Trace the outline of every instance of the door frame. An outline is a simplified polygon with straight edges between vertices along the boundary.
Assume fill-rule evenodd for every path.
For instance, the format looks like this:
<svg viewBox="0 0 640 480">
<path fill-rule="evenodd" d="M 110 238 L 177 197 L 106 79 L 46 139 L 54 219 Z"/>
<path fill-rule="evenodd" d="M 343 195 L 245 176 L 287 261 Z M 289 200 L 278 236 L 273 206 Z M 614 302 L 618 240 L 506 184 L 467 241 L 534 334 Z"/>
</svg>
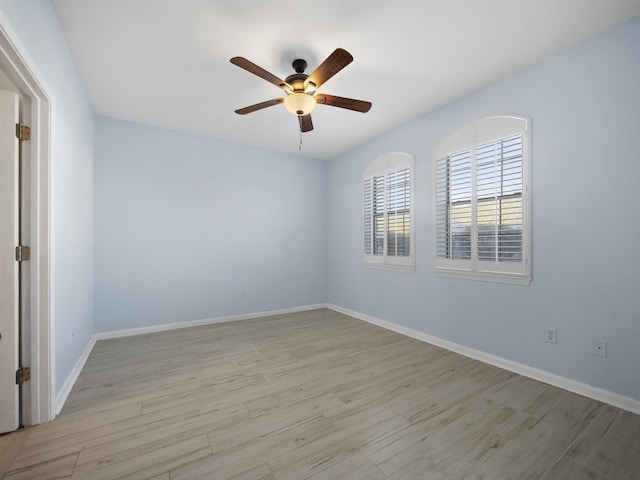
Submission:
<svg viewBox="0 0 640 480">
<path fill-rule="evenodd" d="M 22 342 L 24 365 L 31 367 L 31 380 L 23 385 L 22 421 L 25 426 L 51 421 L 56 414 L 53 410 L 55 391 L 53 328 L 52 238 L 52 204 L 51 159 L 52 127 L 51 116 L 53 100 L 40 73 L 4 14 L 0 10 L 0 67 L 18 90 L 24 102 L 22 110 L 22 122 L 31 127 L 31 140 L 22 143 L 22 162 L 29 165 L 27 209 L 24 213 L 28 227 L 22 242 L 31 247 L 31 259 L 27 262 L 28 276 L 26 283 L 27 313 L 21 320 L 23 335 Z"/>
</svg>

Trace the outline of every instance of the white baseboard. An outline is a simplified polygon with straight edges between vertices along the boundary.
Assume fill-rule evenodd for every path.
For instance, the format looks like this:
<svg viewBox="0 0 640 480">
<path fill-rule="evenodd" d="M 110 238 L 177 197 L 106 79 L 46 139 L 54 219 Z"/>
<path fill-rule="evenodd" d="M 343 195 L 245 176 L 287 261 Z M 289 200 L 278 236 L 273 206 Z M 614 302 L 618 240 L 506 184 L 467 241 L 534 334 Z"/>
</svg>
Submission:
<svg viewBox="0 0 640 480">
<path fill-rule="evenodd" d="M 335 311 L 404 335 L 445 349 L 488 364 L 543 382 L 586 397 L 620 408 L 636 414 L 640 414 L 640 400 L 629 397 L 583 383 L 542 370 L 487 353 L 403 326 L 331 304 L 327 304 L 325 307 Z"/>
<path fill-rule="evenodd" d="M 326 304 L 313 305 L 294 307 L 283 309 L 219 317 L 197 320 L 157 325 L 106 332 L 101 332 L 94 335 L 97 340 L 111 339 L 171 330 L 222 323 L 260 318 L 270 316 L 301 312 L 323 308 L 327 308 Z"/>
<path fill-rule="evenodd" d="M 66 400 L 89 356 L 97 340 L 116 338 L 191 327 L 252 319 L 276 315 L 326 308 L 404 335 L 474 359 L 593 399 L 640 415 L 640 400 L 615 393 L 545 371 L 484 352 L 365 314 L 331 304 L 318 304 L 284 309 L 174 323 L 97 333 L 93 335 L 55 399 L 54 413 L 56 417 L 62 409 Z"/>
<path fill-rule="evenodd" d="M 60 391 L 56 396 L 54 402 L 54 408 L 53 417 L 55 418 L 61 411 L 72 389 L 90 354 L 96 342 L 97 338 L 95 333 L 90 339 L 77 362 L 66 380 Z"/>
</svg>

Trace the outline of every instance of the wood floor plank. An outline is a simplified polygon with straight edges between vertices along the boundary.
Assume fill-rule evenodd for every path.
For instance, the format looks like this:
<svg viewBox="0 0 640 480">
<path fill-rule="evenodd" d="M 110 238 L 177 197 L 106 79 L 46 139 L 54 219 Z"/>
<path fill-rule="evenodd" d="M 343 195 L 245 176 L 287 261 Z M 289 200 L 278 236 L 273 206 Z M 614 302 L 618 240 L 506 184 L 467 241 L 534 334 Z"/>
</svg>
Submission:
<svg viewBox="0 0 640 480">
<path fill-rule="evenodd" d="M 52 422 L 0 438 L 0 478 L 7 480 L 39 479 L 238 480 L 557 480 L 638 480 L 640 476 L 640 420 L 639 416 L 427 344 L 326 309 L 107 340 L 97 342 L 59 417 Z"/>
<path fill-rule="evenodd" d="M 160 475 L 154 477 L 148 480 L 171 480 L 169 471 Z"/>
<path fill-rule="evenodd" d="M 218 480 L 276 480 L 267 464 L 259 463 L 248 458 L 242 463 L 231 463 L 223 464 L 213 455 L 212 455 L 184 465 L 171 471 L 170 474 L 171 480 L 209 480 L 213 479 Z"/>
<path fill-rule="evenodd" d="M 202 415 L 195 415 L 192 411 L 181 416 L 177 415 L 173 418 L 147 424 L 141 428 L 123 429 L 105 439 L 101 439 L 85 444 L 78 459 L 77 465 L 98 461 L 104 458 L 135 449 L 151 450 L 173 444 L 179 439 L 206 435 L 209 431 L 214 430 L 219 426 L 236 422 L 241 418 L 248 416 L 245 410 L 240 406 L 233 409 L 222 409 Z"/>
<path fill-rule="evenodd" d="M 110 405 L 104 403 L 100 409 L 87 408 L 74 412 L 65 411 L 64 414 L 58 417 L 56 422 L 51 422 L 39 425 L 36 427 L 38 434 L 31 439 L 27 441 L 26 445 L 33 445 L 42 442 L 47 442 L 59 440 L 62 432 L 66 435 L 82 435 L 89 430 L 128 420 L 133 419 L 141 414 L 141 403 L 137 401 L 133 403 Z"/>
<path fill-rule="evenodd" d="M 320 415 L 259 436 L 245 436 L 242 442 L 239 437 L 233 442 L 235 446 L 223 449 L 215 437 L 216 432 L 209 435 L 209 440 L 213 443 L 212 450 L 214 450 L 214 461 L 217 472 L 221 468 L 226 468 L 232 471 L 247 465 L 266 464 L 271 468 L 270 462 L 285 451 L 293 455 L 307 446 L 335 432 L 335 428 L 328 419 Z"/>
<path fill-rule="evenodd" d="M 587 467 L 598 472 L 605 478 L 634 478 L 640 478 L 640 416 L 624 411 L 614 420 L 611 426 L 596 444 L 592 452 L 585 462 Z"/>
<path fill-rule="evenodd" d="M 68 455 L 19 469 L 14 469 L 4 476 L 3 479 L 10 480 L 64 480 L 72 478 L 72 474 L 78 455 L 76 452 Z"/>
<path fill-rule="evenodd" d="M 7 472 L 22 449 L 26 442 L 32 429 L 22 429 L 17 431 L 0 435 L 0 479 Z"/>
<path fill-rule="evenodd" d="M 387 435 L 391 435 L 396 431 L 407 426 L 407 422 L 398 415 L 381 421 L 371 419 L 348 427 L 329 434 L 296 450 L 285 452 L 268 461 L 270 467 L 278 480 L 290 480 L 310 477 L 346 459 Z"/>
<path fill-rule="evenodd" d="M 561 457 L 555 465 L 543 476 L 541 480 L 567 479 L 576 480 L 602 480 L 603 478 L 599 473 L 586 467 L 579 462 L 565 455 Z"/>
<path fill-rule="evenodd" d="M 388 480 L 417 480 L 421 479 L 438 480 L 453 480 L 452 477 L 441 471 L 431 462 L 425 459 L 418 459 L 420 460 L 413 461 L 391 475 L 386 477 Z"/>
<path fill-rule="evenodd" d="M 257 441 L 264 441 L 290 431 L 299 426 L 304 425 L 311 420 L 324 420 L 324 424 L 332 427 L 333 423 L 328 421 L 321 413 L 325 406 L 332 406 L 339 402 L 329 395 L 306 399 L 294 404 L 288 404 L 285 408 L 275 409 L 258 417 L 252 417 L 240 422 L 235 422 L 225 427 L 217 428 L 208 435 L 210 445 L 213 452 L 217 453 L 232 448 L 240 448 L 244 445 L 253 444 Z M 304 441 L 311 439 L 308 432 L 304 432 Z"/>
<path fill-rule="evenodd" d="M 575 440 L 565 454 L 566 455 L 579 463 L 584 463 L 589 458 L 596 447 L 621 414 L 621 410 L 607 406 L 602 408 L 598 415 Z"/>
<path fill-rule="evenodd" d="M 444 470 L 454 478 L 473 478 L 476 471 L 489 470 L 483 466 L 496 455 L 502 452 L 503 449 L 512 442 L 517 442 L 520 435 L 534 426 L 536 422 L 533 418 L 520 411 L 510 409 L 515 413 L 499 423 L 494 425 L 486 435 L 479 439 L 472 449 L 467 451 L 464 455 L 459 454 L 457 449 L 453 450 L 458 454 L 457 458 Z M 494 469 L 493 473 L 497 479 L 501 470 L 495 471 Z"/>
<path fill-rule="evenodd" d="M 157 448 L 151 448 L 147 446 L 132 448 L 112 455 L 104 456 L 97 460 L 81 465 L 77 465 L 73 472 L 72 479 L 112 480 L 119 478 L 125 478 L 129 480 L 146 480 L 170 471 L 181 465 L 186 464 L 194 460 L 211 455 L 211 452 L 205 434 L 176 442 Z"/>
<path fill-rule="evenodd" d="M 336 464 L 310 477 L 309 480 L 333 480 L 338 479 L 361 480 L 385 480 L 384 476 L 368 459 L 365 455 L 359 454 L 355 454 Z"/>
<path fill-rule="evenodd" d="M 475 472 L 489 474 L 495 471 L 501 472 L 507 476 L 524 480 L 529 479 L 539 479 L 551 468 L 570 445 L 575 437 L 586 428 L 588 422 L 552 411 L 527 429 L 522 431 L 479 468 Z"/>
<path fill-rule="evenodd" d="M 59 423 L 58 437 L 53 437 L 54 432 L 49 431 L 42 441 L 33 442 L 24 447 L 14 462 L 14 468 L 19 468 L 29 464 L 38 463 L 83 450 L 83 455 L 94 447 L 102 451 L 109 448 L 124 448 L 122 440 L 128 440 L 145 432 L 153 432 L 168 421 L 180 424 L 187 419 L 196 417 L 198 412 L 177 412 L 173 411 L 153 417 L 137 417 L 108 424 L 92 426 L 91 422 L 87 421 L 87 429 L 82 432 L 73 431 L 67 434 L 65 425 Z"/>
</svg>

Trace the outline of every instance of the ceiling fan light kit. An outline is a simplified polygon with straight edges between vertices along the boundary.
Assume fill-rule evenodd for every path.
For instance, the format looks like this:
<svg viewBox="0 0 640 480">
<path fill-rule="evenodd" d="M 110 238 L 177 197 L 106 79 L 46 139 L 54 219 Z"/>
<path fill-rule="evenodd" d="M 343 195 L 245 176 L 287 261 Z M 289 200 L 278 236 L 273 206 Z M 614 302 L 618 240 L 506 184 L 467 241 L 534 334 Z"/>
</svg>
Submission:
<svg viewBox="0 0 640 480">
<path fill-rule="evenodd" d="M 284 98 L 284 104 L 287 110 L 292 114 L 300 116 L 310 114 L 314 110 L 317 103 L 313 96 L 303 92 L 294 92 Z"/>
<path fill-rule="evenodd" d="M 345 49 L 338 48 L 319 66 L 309 75 L 303 74 L 308 64 L 304 59 L 296 59 L 291 63 L 296 73 L 288 76 L 284 81 L 243 57 L 234 57 L 230 59 L 232 63 L 282 89 L 287 95 L 283 98 L 279 98 L 263 102 L 236 110 L 235 112 L 242 115 L 282 103 L 289 112 L 299 117 L 300 132 L 310 132 L 313 128 L 310 114 L 315 108 L 317 104 L 332 106 L 365 113 L 371 109 L 371 102 L 317 93 L 317 89 L 324 83 L 353 61 L 353 57 Z"/>
</svg>

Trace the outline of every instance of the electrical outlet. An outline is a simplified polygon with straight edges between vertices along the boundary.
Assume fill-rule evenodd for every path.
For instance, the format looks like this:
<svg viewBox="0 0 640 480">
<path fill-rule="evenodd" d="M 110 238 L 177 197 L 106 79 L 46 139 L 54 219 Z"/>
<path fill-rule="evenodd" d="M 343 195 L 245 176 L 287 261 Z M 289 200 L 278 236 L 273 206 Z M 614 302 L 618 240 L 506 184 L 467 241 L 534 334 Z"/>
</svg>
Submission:
<svg viewBox="0 0 640 480">
<path fill-rule="evenodd" d="M 240 297 L 244 299 L 245 297 L 246 299 L 246 293 L 245 291 L 241 291 Z"/>
<path fill-rule="evenodd" d="M 556 329 L 548 328 L 546 331 L 546 336 L 545 338 L 546 342 L 553 343 L 553 344 L 557 343 L 557 331 Z"/>
<path fill-rule="evenodd" d="M 607 342 L 605 341 L 596 341 L 594 345 L 594 349 L 593 354 L 597 356 L 603 357 L 607 357 Z"/>
</svg>

